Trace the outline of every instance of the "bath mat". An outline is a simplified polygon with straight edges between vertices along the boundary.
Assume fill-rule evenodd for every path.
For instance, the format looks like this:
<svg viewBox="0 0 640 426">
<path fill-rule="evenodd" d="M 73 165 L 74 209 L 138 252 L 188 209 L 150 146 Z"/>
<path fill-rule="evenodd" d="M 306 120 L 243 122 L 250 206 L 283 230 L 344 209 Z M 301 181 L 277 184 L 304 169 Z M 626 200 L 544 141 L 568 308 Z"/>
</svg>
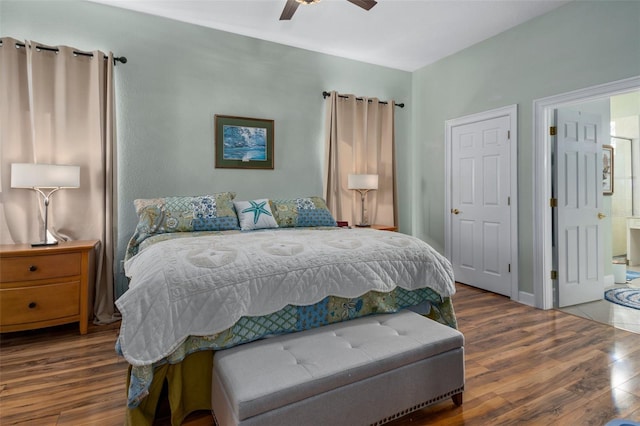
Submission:
<svg viewBox="0 0 640 426">
<path fill-rule="evenodd" d="M 626 275 L 626 280 L 629 281 L 639 278 L 640 278 L 640 272 L 632 271 L 627 270 Z"/>
<path fill-rule="evenodd" d="M 605 426 L 640 426 L 640 423 L 635 422 L 635 421 L 623 419 L 614 419 L 606 424 Z"/>
<path fill-rule="evenodd" d="M 619 288 L 617 289 L 612 289 L 605 291 L 605 299 L 613 303 L 632 308 L 640 310 L 640 289 L 630 288 Z"/>
</svg>

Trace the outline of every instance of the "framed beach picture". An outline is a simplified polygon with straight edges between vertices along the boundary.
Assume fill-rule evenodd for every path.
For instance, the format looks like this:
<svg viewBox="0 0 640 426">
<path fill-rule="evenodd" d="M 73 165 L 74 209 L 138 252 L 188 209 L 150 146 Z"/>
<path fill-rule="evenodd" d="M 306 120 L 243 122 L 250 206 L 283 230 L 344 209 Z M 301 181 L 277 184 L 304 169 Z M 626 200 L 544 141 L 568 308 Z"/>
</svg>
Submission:
<svg viewBox="0 0 640 426">
<path fill-rule="evenodd" d="M 602 173 L 603 191 L 603 195 L 613 195 L 614 173 L 614 149 L 612 145 L 603 145 L 603 157 L 602 163 L 603 169 Z"/>
<path fill-rule="evenodd" d="M 274 120 L 218 115 L 214 115 L 215 137 L 215 168 L 268 169 L 274 169 Z"/>
</svg>

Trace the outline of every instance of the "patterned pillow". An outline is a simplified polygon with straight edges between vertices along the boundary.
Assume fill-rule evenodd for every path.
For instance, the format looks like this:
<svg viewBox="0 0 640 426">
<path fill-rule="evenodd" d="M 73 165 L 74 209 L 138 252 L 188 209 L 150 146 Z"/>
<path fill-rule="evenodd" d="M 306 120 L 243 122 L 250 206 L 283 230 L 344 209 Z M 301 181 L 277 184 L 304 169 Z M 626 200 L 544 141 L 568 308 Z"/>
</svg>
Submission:
<svg viewBox="0 0 640 426">
<path fill-rule="evenodd" d="M 235 192 L 224 192 L 210 195 L 170 197 L 151 199 L 134 199 L 134 205 L 139 219 L 135 231 L 128 244 L 125 258 L 128 259 L 136 254 L 141 243 L 152 235 L 179 232 L 239 230 L 238 221 L 233 204 Z"/>
<path fill-rule="evenodd" d="M 278 224 L 274 218 L 269 201 L 268 199 L 256 199 L 258 200 L 246 201 L 234 201 L 234 205 L 238 215 L 240 226 L 243 231 L 249 230 L 269 228 L 277 228 Z"/>
<path fill-rule="evenodd" d="M 308 197 L 306 198 L 300 198 L 285 200 L 272 200 L 273 210 L 279 227 L 307 227 L 330 226 L 337 226 L 336 222 L 329 210 L 324 200 L 320 197 Z"/>
<path fill-rule="evenodd" d="M 133 202 L 140 220 L 136 229 L 146 234 L 154 234 L 174 232 L 215 231 L 239 229 L 237 218 L 233 204 L 234 192 L 224 192 L 210 195 L 169 197 L 153 199 L 138 199 Z"/>
</svg>

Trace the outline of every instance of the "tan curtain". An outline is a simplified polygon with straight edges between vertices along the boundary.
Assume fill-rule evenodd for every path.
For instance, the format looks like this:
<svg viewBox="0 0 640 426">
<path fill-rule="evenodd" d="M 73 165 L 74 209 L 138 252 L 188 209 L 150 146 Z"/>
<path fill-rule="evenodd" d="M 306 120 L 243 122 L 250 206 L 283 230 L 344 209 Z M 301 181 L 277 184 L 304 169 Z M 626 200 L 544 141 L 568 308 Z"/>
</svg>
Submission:
<svg viewBox="0 0 640 426">
<path fill-rule="evenodd" d="M 369 223 L 397 226 L 396 177 L 394 154 L 394 102 L 382 103 L 377 98 L 362 98 L 351 95 L 339 95 L 335 92 L 331 92 L 326 107 L 324 196 L 332 213 L 337 220 L 348 221 L 351 226 L 361 221 L 361 200 L 359 192 L 347 188 L 347 175 L 352 174 L 378 174 L 378 190 L 369 192 L 365 200 L 365 209 L 368 214 Z"/>
<path fill-rule="evenodd" d="M 11 188 L 10 173 L 12 163 L 35 163 L 73 165 L 80 165 L 80 189 L 60 190 L 53 195 L 49 209 L 49 229 L 58 240 L 100 240 L 97 255 L 94 310 L 96 323 L 107 323 L 118 319 L 114 305 L 113 267 L 115 210 L 114 201 L 114 171 L 113 55 L 94 50 L 90 56 L 76 54 L 78 49 L 58 45 L 56 52 L 39 49 L 40 43 L 3 38 L 0 48 L 0 211 L 0 242 L 4 244 L 32 242 L 42 240 L 43 214 L 42 200 L 35 191 Z"/>
</svg>

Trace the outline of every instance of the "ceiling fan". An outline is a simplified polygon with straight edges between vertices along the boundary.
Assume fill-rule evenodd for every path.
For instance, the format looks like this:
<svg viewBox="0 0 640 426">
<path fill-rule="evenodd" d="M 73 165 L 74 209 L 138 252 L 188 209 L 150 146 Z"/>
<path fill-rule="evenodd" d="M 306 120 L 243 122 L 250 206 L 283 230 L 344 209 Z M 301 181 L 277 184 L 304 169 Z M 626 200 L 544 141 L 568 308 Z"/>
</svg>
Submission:
<svg viewBox="0 0 640 426">
<path fill-rule="evenodd" d="M 317 3 L 321 0 L 288 0 L 279 19 L 282 20 L 290 20 L 300 4 L 312 4 Z M 366 10 L 369 10 L 378 3 L 374 0 L 346 0 L 351 3 L 356 5 Z"/>
</svg>

